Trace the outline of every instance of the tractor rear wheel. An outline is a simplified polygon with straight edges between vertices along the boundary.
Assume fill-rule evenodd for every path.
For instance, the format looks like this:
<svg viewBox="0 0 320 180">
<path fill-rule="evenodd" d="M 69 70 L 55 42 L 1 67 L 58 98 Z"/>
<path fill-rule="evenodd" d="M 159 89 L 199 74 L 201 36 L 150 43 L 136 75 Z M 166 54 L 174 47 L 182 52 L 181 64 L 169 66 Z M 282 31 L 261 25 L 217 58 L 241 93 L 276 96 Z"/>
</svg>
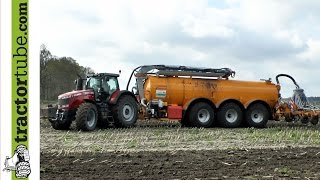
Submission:
<svg viewBox="0 0 320 180">
<path fill-rule="evenodd" d="M 115 121 L 115 125 L 118 127 L 130 127 L 134 125 L 136 123 L 138 115 L 138 106 L 136 101 L 132 96 L 128 95 L 123 95 L 123 96 L 119 98 L 118 102 L 116 104 L 113 108 L 113 116 Z"/>
<path fill-rule="evenodd" d="M 247 124 L 251 127 L 259 128 L 263 128 L 267 126 L 266 125 L 269 119 L 270 115 L 269 111 L 268 110 L 265 105 L 264 105 L 260 103 L 255 103 L 257 104 L 250 105 L 246 112 L 246 120 Z"/>
<path fill-rule="evenodd" d="M 79 130 L 88 131 L 92 131 L 96 128 L 98 117 L 97 108 L 94 104 L 90 103 L 83 103 L 78 109 L 76 113 L 76 119 L 75 117 L 76 124 L 76 128 Z"/>
<path fill-rule="evenodd" d="M 197 127 L 206 127 L 204 128 L 210 127 L 213 125 L 214 121 L 214 111 L 212 107 L 208 104 L 204 102 L 199 102 L 192 106 L 187 117 L 188 118 L 186 123 L 189 125 Z"/>
<path fill-rule="evenodd" d="M 240 126 L 241 123 L 243 119 L 243 111 L 237 104 L 230 102 L 222 105 L 219 109 L 217 115 L 219 125 L 226 128 L 234 128 Z"/>
</svg>

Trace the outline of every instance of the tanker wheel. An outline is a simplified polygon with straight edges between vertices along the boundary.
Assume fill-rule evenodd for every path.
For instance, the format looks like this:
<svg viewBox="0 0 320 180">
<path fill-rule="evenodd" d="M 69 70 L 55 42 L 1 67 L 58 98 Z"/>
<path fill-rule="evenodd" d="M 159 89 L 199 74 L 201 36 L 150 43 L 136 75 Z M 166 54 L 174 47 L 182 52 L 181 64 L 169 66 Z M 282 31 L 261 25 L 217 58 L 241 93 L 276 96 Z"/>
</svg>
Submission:
<svg viewBox="0 0 320 180">
<path fill-rule="evenodd" d="M 184 127 L 192 127 L 191 123 L 189 121 L 189 117 L 188 113 L 185 113 L 185 114 L 181 121 L 180 122 L 183 128 Z"/>
<path fill-rule="evenodd" d="M 98 117 L 97 111 L 97 107 L 94 104 L 90 103 L 84 103 L 82 104 L 81 104 L 76 113 L 75 122 L 76 120 L 76 128 L 79 130 L 88 131 L 92 131 L 96 128 Z"/>
<path fill-rule="evenodd" d="M 236 104 L 231 102 L 229 103 L 223 104 L 219 109 L 217 115 L 219 125 L 223 127 L 230 128 L 234 128 L 240 126 L 243 120 L 243 114 L 242 109 Z"/>
<path fill-rule="evenodd" d="M 208 104 L 204 102 L 199 102 L 192 106 L 187 117 L 188 119 L 187 123 L 186 121 L 186 125 L 188 125 L 198 127 L 210 127 L 213 125 L 214 121 L 214 111 L 212 107 Z"/>
<path fill-rule="evenodd" d="M 131 96 L 129 95 L 122 95 L 124 96 L 120 97 L 117 103 L 113 108 L 113 114 L 115 122 L 115 125 L 118 127 L 130 127 L 134 125 L 136 123 L 138 115 L 138 108 L 136 100 Z"/>
<path fill-rule="evenodd" d="M 250 105 L 246 112 L 246 120 L 247 124 L 251 127 L 259 128 L 263 128 L 267 126 L 266 125 L 269 119 L 270 115 L 270 114 L 266 106 L 262 104 L 258 103 L 252 105 Z"/>
<path fill-rule="evenodd" d="M 51 122 L 51 126 L 56 130 L 67 130 L 69 129 L 72 122 L 72 118 L 68 117 L 67 117 L 62 120 L 63 121 L 58 120 Z"/>
</svg>

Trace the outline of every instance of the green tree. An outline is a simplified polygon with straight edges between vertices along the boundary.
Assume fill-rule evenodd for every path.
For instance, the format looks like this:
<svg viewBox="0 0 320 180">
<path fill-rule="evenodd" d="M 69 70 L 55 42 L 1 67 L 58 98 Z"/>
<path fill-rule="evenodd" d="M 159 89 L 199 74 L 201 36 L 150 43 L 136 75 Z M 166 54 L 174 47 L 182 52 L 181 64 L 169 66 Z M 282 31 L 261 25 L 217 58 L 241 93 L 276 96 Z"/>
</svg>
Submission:
<svg viewBox="0 0 320 180">
<path fill-rule="evenodd" d="M 73 58 L 69 57 L 57 57 L 52 55 L 45 45 L 42 45 L 40 52 L 40 96 L 41 100 L 56 100 L 59 94 L 73 90 L 75 88 L 74 81 L 79 76 L 84 77 L 88 70 L 93 71 L 90 67 L 83 67 L 78 64 Z"/>
</svg>

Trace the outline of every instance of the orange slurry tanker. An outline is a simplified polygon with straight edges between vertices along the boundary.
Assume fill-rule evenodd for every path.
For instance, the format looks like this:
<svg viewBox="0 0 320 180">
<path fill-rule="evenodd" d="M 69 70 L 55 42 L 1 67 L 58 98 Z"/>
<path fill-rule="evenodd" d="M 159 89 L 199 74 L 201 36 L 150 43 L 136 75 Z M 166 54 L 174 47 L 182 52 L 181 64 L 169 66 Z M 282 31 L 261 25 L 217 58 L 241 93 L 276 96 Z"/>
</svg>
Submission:
<svg viewBox="0 0 320 180">
<path fill-rule="evenodd" d="M 261 128 L 265 127 L 269 119 L 272 120 L 300 121 L 304 123 L 308 123 L 317 124 L 320 112 L 319 108 L 310 105 L 307 100 L 302 90 L 291 76 L 284 74 L 279 74 L 276 78 L 277 84 L 271 82 L 271 80 L 253 81 L 248 81 L 232 80 L 228 78 L 234 78 L 235 72 L 228 68 L 215 69 L 180 66 L 154 65 L 139 66 L 133 70 L 127 85 L 127 91 L 133 75 L 136 79 L 136 83 L 132 90 L 140 104 L 139 114 L 141 119 L 149 119 L 153 118 L 163 120 L 180 120 L 184 126 L 199 127 L 211 127 L 217 125 L 222 127 L 231 128 L 242 126 Z M 282 101 L 280 94 L 280 88 L 279 77 L 283 76 L 290 78 L 296 86 L 293 96 L 289 102 Z"/>
</svg>

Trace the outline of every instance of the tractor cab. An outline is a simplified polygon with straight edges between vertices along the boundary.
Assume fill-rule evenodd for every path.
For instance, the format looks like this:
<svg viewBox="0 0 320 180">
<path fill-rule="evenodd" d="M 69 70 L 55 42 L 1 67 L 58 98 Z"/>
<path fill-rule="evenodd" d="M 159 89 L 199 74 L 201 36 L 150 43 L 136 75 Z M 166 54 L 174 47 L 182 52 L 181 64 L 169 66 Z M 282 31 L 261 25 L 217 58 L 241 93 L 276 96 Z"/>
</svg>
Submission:
<svg viewBox="0 0 320 180">
<path fill-rule="evenodd" d="M 99 73 L 101 74 L 97 74 L 89 76 L 88 76 L 85 82 L 85 85 L 77 85 L 77 87 L 80 86 L 84 87 L 86 90 L 91 89 L 94 91 L 95 96 L 95 100 L 99 102 L 100 101 L 106 101 L 110 95 L 114 93 L 115 91 L 119 90 L 119 86 L 118 79 L 119 75 L 118 74 L 104 73 Z M 82 81 L 77 81 L 82 83 L 84 82 Z"/>
<path fill-rule="evenodd" d="M 85 90 L 93 90 L 95 95 L 95 101 L 103 101 L 107 100 L 109 96 L 115 92 L 117 90 L 119 90 L 119 85 L 118 80 L 119 74 L 105 73 L 98 73 L 100 74 L 95 74 L 89 75 L 85 78 L 83 78 L 79 77 L 75 82 L 76 87 L 76 91 Z"/>
</svg>

